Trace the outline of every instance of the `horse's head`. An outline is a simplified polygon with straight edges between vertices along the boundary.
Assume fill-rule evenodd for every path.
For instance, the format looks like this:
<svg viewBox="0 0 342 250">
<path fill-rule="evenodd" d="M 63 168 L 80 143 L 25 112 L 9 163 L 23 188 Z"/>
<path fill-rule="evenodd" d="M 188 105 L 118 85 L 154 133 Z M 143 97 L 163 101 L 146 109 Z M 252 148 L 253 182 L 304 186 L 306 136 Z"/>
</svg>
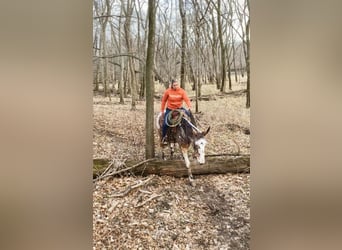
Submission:
<svg viewBox="0 0 342 250">
<path fill-rule="evenodd" d="M 194 139 L 194 155 L 196 158 L 199 164 L 204 164 L 205 162 L 205 147 L 207 143 L 206 138 L 205 140 L 205 135 L 209 132 L 210 128 L 210 127 L 204 132 L 196 133 Z"/>
</svg>

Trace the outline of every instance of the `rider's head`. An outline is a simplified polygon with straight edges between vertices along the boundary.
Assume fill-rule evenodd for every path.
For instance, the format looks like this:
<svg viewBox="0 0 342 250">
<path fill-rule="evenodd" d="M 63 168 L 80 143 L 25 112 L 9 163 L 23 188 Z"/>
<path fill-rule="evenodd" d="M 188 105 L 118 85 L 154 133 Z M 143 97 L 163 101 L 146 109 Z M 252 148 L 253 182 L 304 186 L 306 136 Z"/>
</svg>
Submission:
<svg viewBox="0 0 342 250">
<path fill-rule="evenodd" d="M 178 89 L 179 88 L 179 84 L 177 80 L 172 80 L 171 83 L 171 88 L 174 89 Z"/>
</svg>

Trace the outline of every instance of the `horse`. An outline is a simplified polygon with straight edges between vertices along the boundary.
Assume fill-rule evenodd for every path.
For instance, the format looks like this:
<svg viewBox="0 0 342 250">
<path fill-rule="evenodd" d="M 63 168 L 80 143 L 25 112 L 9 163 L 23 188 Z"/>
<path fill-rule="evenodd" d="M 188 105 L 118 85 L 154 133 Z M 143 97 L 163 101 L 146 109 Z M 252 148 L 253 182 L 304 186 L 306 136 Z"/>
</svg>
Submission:
<svg viewBox="0 0 342 250">
<path fill-rule="evenodd" d="M 156 126 L 158 130 L 160 138 L 160 144 L 162 152 L 162 158 L 165 160 L 164 148 L 168 145 L 171 150 L 171 158 L 172 160 L 175 149 L 175 145 L 178 144 L 185 162 L 185 165 L 188 171 L 188 178 L 192 186 L 193 184 L 193 178 L 192 174 L 190 161 L 188 156 L 188 152 L 191 145 L 193 146 L 194 153 L 194 157 L 200 165 L 205 163 L 205 147 L 207 143 L 205 137 L 208 133 L 210 129 L 210 125 L 205 132 L 200 131 L 196 126 L 195 120 L 191 112 L 189 117 L 182 109 L 177 109 L 169 112 L 167 117 L 164 117 L 164 113 L 159 114 L 156 119 Z M 166 146 L 162 141 L 162 128 L 164 119 L 167 119 L 166 123 L 168 126 L 166 137 Z"/>
</svg>

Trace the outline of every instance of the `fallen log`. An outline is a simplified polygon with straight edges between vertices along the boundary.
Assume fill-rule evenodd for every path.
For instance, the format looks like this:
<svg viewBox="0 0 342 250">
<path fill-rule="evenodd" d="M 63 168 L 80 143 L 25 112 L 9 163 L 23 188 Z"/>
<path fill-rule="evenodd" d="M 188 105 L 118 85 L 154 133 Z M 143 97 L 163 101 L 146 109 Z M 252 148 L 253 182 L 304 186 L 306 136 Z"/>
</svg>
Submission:
<svg viewBox="0 0 342 250">
<path fill-rule="evenodd" d="M 213 101 L 218 99 L 216 98 L 224 98 L 227 96 L 231 96 L 238 97 L 246 94 L 247 92 L 247 90 L 245 89 L 240 89 L 242 90 L 238 90 L 226 92 L 219 92 L 215 94 L 202 95 L 198 97 L 198 100 L 205 101 Z M 189 96 L 189 98 L 191 101 L 195 101 L 196 97 L 194 96 Z"/>
<path fill-rule="evenodd" d="M 243 156 L 238 156 L 226 158 L 210 158 L 206 159 L 206 163 L 202 165 L 198 164 L 195 164 L 195 160 L 191 162 L 191 167 L 193 175 L 217 174 L 232 173 L 249 173 L 250 169 L 250 158 L 248 154 Z M 188 175 L 188 173 L 183 160 L 168 160 L 154 159 L 147 162 L 147 161 L 142 162 L 141 164 L 136 162 L 126 162 L 125 168 L 129 169 L 130 172 L 136 175 L 146 176 L 151 174 L 160 175 L 167 175 L 177 177 L 183 177 Z M 104 171 L 110 165 L 110 160 L 102 159 L 93 159 L 93 177 L 95 178 L 101 174 L 101 170 Z M 129 166 L 137 166 L 133 168 Z"/>
</svg>

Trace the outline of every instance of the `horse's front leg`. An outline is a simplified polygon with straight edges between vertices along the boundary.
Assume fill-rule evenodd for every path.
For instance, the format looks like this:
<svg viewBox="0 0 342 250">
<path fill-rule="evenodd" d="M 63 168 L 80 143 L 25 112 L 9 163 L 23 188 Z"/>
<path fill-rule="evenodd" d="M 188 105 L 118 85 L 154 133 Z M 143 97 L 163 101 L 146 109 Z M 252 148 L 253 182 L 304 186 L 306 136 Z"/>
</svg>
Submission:
<svg viewBox="0 0 342 250">
<path fill-rule="evenodd" d="M 171 157 L 172 160 L 173 158 L 173 157 L 175 150 L 175 145 L 172 141 L 170 144 L 170 149 L 171 153 L 170 151 Z"/>
<path fill-rule="evenodd" d="M 185 148 L 183 147 L 181 148 L 183 157 L 185 162 L 186 167 L 188 170 L 188 178 L 190 182 L 191 185 L 194 186 L 193 179 L 193 177 L 191 169 L 190 162 L 188 156 L 188 148 Z"/>
<path fill-rule="evenodd" d="M 165 154 L 164 149 L 165 151 L 165 144 L 164 146 L 161 142 L 160 146 L 161 152 L 161 158 L 164 160 L 166 160 Z"/>
</svg>

